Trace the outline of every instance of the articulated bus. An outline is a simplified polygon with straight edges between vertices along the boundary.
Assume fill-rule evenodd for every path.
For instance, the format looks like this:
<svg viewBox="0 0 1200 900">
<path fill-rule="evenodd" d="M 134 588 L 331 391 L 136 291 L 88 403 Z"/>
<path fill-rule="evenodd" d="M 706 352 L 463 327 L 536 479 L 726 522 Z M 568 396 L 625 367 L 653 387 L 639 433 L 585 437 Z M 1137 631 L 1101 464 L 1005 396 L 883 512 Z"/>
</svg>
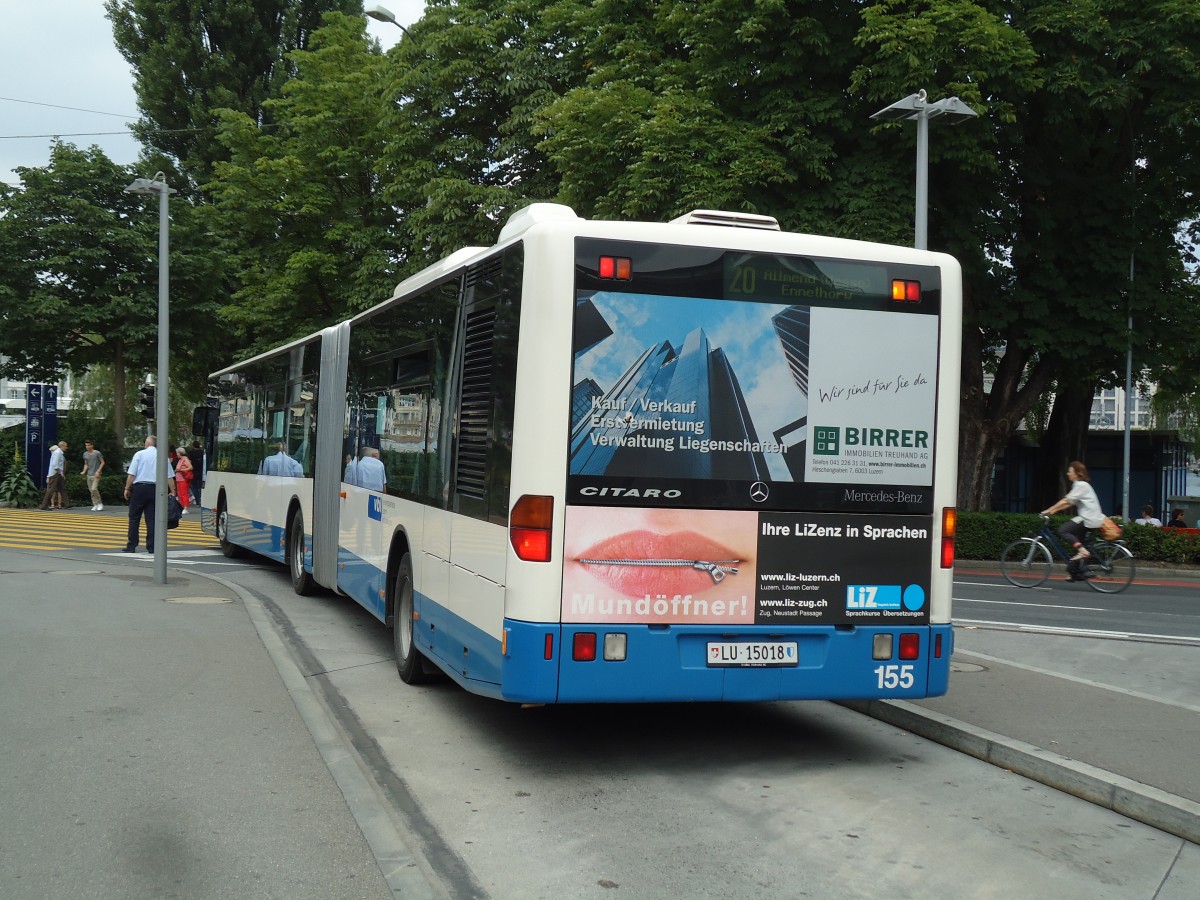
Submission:
<svg viewBox="0 0 1200 900">
<path fill-rule="evenodd" d="M 202 518 L 228 555 L 250 550 L 287 565 L 297 593 L 323 589 L 351 597 L 393 631 L 398 674 L 409 684 L 441 672 L 469 691 L 521 704 L 924 697 L 946 692 L 952 647 L 951 612 L 962 280 L 956 260 L 938 253 L 781 231 L 772 217 L 700 210 L 669 223 L 588 221 L 560 204 L 534 204 L 512 215 L 492 248 L 465 248 L 402 282 L 385 302 L 349 320 L 213 374 L 220 396 Z"/>
</svg>

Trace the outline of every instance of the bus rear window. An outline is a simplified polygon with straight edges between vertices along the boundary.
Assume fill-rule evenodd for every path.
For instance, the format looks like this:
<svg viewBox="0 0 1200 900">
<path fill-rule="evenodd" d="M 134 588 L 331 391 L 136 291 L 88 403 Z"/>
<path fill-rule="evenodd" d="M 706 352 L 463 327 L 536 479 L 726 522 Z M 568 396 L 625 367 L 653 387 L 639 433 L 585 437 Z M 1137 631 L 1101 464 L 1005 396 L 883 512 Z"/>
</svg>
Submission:
<svg viewBox="0 0 1200 900">
<path fill-rule="evenodd" d="M 570 502 L 579 504 L 781 509 L 811 508 L 925 512 L 932 508 L 940 282 L 937 268 L 858 260 L 833 260 L 582 240 L 578 241 L 569 484 Z M 603 256 L 631 260 L 628 279 L 607 281 L 595 264 Z M 920 284 L 918 300 L 894 301 L 893 281 Z"/>
</svg>

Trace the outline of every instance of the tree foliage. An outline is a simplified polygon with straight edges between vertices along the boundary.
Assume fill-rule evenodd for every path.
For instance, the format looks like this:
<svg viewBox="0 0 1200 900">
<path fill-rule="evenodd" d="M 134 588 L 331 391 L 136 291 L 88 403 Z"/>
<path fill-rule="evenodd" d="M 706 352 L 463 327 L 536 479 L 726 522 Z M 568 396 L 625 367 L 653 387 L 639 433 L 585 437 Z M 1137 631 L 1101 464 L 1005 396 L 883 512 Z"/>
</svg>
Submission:
<svg viewBox="0 0 1200 900">
<path fill-rule="evenodd" d="M 133 128 L 141 142 L 173 157 L 194 180 L 205 181 L 214 162 L 224 157 L 217 136 L 216 110 L 229 108 L 243 113 L 262 126 L 270 123 L 264 105 L 295 74 L 287 57 L 292 50 L 304 48 L 327 10 L 361 14 L 362 0 L 122 0 L 104 0 L 117 48 L 133 68 L 135 89 L 142 118 Z"/>
<path fill-rule="evenodd" d="M 531 201 L 555 198 L 560 180 L 539 148 L 535 127 L 538 112 L 574 84 L 582 84 L 587 64 L 574 26 L 579 0 L 435 0 L 426 4 L 425 16 L 389 54 L 389 77 L 384 91 L 388 105 L 384 126 L 388 139 L 379 164 L 386 181 L 385 198 L 395 207 L 413 259 L 432 261 L 465 245 L 492 243 L 507 214 Z"/>
<path fill-rule="evenodd" d="M 380 119 L 383 57 L 367 43 L 361 18 L 329 14 L 326 27 L 315 32 L 308 51 L 294 51 L 288 58 L 296 73 L 277 97 L 263 102 L 276 127 L 264 129 L 248 115 L 232 110 L 219 110 L 220 139 L 230 159 L 215 165 L 215 176 L 205 187 L 213 205 L 204 213 L 211 232 L 217 235 L 238 288 L 222 316 L 243 335 L 246 351 L 262 350 L 328 325 L 385 300 L 396 279 L 395 271 L 406 250 L 394 210 L 382 198 L 383 181 L 375 169 L 388 141 Z"/>
<path fill-rule="evenodd" d="M 113 366 L 116 396 L 123 396 L 125 374 L 154 371 L 157 355 L 159 205 L 124 190 L 136 176 L 136 169 L 111 163 L 99 148 L 84 150 L 62 143 L 54 146 L 48 166 L 18 168 L 21 185 L 0 197 L 0 250 L 7 264 L 0 272 L 0 355 L 5 356 L 4 374 L 36 381 L 55 381 L 67 370 L 80 373 L 99 363 Z M 217 299 L 213 285 L 214 263 L 194 225 L 190 203 L 178 196 L 171 201 L 172 252 L 170 259 L 172 373 L 192 384 L 202 379 L 209 348 L 221 341 L 221 332 L 212 324 Z M 114 435 L 121 438 L 125 407 L 117 406 Z"/>
</svg>

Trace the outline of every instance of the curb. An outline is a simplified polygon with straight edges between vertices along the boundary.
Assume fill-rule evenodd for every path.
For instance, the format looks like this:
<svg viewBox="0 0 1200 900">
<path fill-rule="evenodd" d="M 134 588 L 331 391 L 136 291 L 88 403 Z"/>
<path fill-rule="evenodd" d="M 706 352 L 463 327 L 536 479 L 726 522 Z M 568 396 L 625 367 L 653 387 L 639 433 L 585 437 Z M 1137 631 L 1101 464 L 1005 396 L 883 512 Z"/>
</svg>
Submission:
<svg viewBox="0 0 1200 900">
<path fill-rule="evenodd" d="M 1130 779 L 1015 739 L 1011 739 L 903 701 L 839 701 L 840 705 L 909 731 L 948 747 L 1023 776 L 1194 843 L 1200 843 L 1200 804 Z"/>
<path fill-rule="evenodd" d="M 218 576 L 188 571 L 189 575 L 203 577 L 224 587 L 240 600 L 294 703 L 331 775 L 341 791 L 354 819 L 371 849 L 384 879 L 394 896 L 436 900 L 446 895 L 425 875 L 422 864 L 393 821 L 374 781 L 365 771 L 357 751 L 344 739 L 335 721 L 296 663 L 283 640 L 275 630 L 268 612 L 258 598 L 241 586 Z"/>
</svg>

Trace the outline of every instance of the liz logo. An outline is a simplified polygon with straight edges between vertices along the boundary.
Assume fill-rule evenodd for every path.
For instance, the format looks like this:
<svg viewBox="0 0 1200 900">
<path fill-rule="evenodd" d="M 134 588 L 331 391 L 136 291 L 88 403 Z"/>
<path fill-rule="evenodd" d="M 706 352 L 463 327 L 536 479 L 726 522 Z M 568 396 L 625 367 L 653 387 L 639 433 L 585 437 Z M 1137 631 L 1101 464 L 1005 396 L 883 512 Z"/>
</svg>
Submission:
<svg viewBox="0 0 1200 900">
<path fill-rule="evenodd" d="M 379 496 L 372 495 L 368 497 L 368 518 L 378 521 L 382 521 L 383 508 L 382 505 L 382 498 Z"/>
<path fill-rule="evenodd" d="M 751 499 L 758 503 L 764 502 L 769 495 L 769 488 L 764 482 L 758 481 L 753 484 L 750 489 L 750 495 Z"/>
</svg>

